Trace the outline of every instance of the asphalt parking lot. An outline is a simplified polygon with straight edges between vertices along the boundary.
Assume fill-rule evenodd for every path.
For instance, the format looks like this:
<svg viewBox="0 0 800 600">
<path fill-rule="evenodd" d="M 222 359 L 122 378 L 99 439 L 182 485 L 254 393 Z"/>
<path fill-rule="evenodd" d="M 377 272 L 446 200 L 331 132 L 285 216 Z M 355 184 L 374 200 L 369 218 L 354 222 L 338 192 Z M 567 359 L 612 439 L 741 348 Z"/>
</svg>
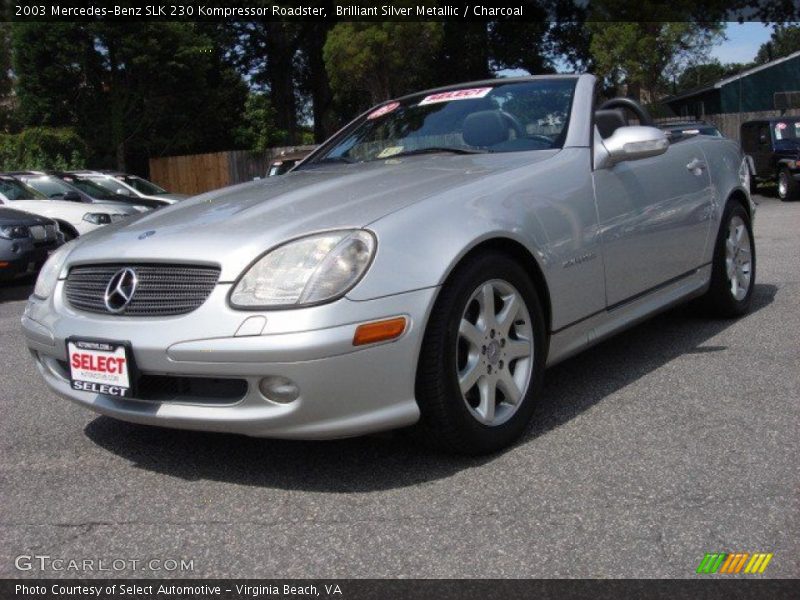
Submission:
<svg viewBox="0 0 800 600">
<path fill-rule="evenodd" d="M 520 444 L 500 455 L 477 460 L 436 455 L 395 434 L 326 443 L 286 442 L 137 426 L 94 415 L 52 395 L 38 377 L 23 342 L 18 323 L 32 283 L 0 288 L 0 412 L 0 577 L 85 576 L 92 573 L 14 568 L 17 555 L 44 555 L 63 559 L 193 560 L 193 571 L 180 573 L 125 569 L 97 574 L 123 576 L 272 577 L 692 577 L 705 552 L 773 552 L 765 577 L 800 577 L 800 205 L 760 196 L 756 225 L 758 272 L 753 313 L 737 321 L 707 321 L 682 308 L 672 310 L 548 371 L 543 398 L 530 431 Z"/>
</svg>

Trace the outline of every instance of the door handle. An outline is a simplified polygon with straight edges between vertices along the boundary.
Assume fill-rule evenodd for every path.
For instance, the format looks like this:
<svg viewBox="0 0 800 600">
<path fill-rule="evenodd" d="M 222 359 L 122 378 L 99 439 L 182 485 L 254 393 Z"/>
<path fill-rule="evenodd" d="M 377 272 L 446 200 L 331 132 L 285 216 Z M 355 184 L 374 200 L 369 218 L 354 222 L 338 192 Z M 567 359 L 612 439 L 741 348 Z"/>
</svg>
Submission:
<svg viewBox="0 0 800 600">
<path fill-rule="evenodd" d="M 696 158 L 686 165 L 686 168 L 694 174 L 699 176 L 703 170 L 707 168 L 706 163 L 697 158 Z"/>
</svg>

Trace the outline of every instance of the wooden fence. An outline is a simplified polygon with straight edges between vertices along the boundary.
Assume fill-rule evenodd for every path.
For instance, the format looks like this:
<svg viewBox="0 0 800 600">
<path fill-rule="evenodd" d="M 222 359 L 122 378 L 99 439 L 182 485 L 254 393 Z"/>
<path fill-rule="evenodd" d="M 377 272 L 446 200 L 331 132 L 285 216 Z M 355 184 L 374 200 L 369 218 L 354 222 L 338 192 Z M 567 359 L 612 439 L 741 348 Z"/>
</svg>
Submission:
<svg viewBox="0 0 800 600">
<path fill-rule="evenodd" d="M 284 151 L 311 150 L 313 146 L 274 147 L 269 152 L 253 153 L 246 151 L 231 151 L 202 154 L 153 158 L 149 160 L 150 180 L 171 192 L 193 195 L 235 184 L 253 180 L 258 177 L 264 177 L 273 158 Z"/>
</svg>

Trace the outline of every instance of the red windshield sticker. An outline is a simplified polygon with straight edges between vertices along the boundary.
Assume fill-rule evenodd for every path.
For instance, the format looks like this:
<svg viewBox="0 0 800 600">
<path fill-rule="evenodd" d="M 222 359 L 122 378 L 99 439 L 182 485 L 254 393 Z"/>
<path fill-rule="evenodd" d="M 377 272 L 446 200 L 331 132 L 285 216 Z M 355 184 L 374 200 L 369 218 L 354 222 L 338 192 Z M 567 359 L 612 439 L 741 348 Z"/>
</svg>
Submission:
<svg viewBox="0 0 800 600">
<path fill-rule="evenodd" d="M 475 88 L 458 90 L 438 93 L 427 96 L 418 104 L 423 105 L 436 103 L 447 102 L 455 100 L 461 100 L 481 98 L 485 97 L 494 88 L 488 87 L 483 88 Z"/>
<path fill-rule="evenodd" d="M 387 104 L 382 106 L 370 113 L 367 117 L 367 119 L 375 119 L 391 112 L 398 108 L 401 104 L 398 102 L 391 102 Z"/>
<path fill-rule="evenodd" d="M 787 127 L 786 123 L 781 122 L 776 125 L 776 129 L 781 130 L 785 129 Z"/>
</svg>

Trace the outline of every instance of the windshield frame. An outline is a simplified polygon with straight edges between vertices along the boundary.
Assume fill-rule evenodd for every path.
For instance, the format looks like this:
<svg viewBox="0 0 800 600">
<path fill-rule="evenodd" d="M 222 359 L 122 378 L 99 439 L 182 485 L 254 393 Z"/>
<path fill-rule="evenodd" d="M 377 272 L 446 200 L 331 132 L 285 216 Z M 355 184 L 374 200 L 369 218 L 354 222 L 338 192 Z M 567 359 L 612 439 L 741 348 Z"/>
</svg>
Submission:
<svg viewBox="0 0 800 600">
<path fill-rule="evenodd" d="M 368 116 L 381 107 L 397 102 L 402 105 L 420 101 L 429 95 L 481 87 L 495 87 L 555 80 L 572 80 L 574 84 L 569 106 L 567 107 L 564 128 L 560 135 L 563 139 L 562 144 L 547 150 L 558 150 L 570 145 L 574 130 L 582 126 L 580 119 L 576 120 L 576 107 L 580 107 L 581 94 L 585 94 L 586 89 L 581 84 L 584 78 L 592 96 L 595 78 L 586 75 L 570 74 L 553 74 L 548 75 L 492 79 L 465 83 L 417 92 L 393 99 L 389 99 L 369 108 L 336 132 L 303 160 L 294 166 L 293 172 L 313 166 L 336 164 L 324 160 L 328 155 L 331 150 L 366 121 Z M 388 157 L 372 159 L 365 162 L 376 162 L 393 157 Z M 518 152 L 534 152 L 538 150 L 526 149 Z M 348 164 L 358 164 L 365 161 L 354 161 Z M 509 152 L 496 152 L 501 155 Z"/>
</svg>

